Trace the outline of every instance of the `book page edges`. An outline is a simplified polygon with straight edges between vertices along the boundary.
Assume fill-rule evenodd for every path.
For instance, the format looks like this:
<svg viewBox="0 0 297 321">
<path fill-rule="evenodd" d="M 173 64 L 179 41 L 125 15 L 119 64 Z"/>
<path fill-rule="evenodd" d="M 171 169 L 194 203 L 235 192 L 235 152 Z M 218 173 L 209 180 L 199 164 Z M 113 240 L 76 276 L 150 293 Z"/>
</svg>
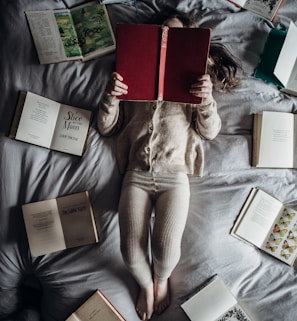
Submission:
<svg viewBox="0 0 297 321">
<path fill-rule="evenodd" d="M 24 104 L 26 99 L 27 93 L 27 91 L 20 91 L 19 95 L 15 112 L 12 123 L 9 135 L 9 138 L 15 138 L 22 112 Z"/>
<path fill-rule="evenodd" d="M 262 114 L 254 114 L 253 117 L 253 130 L 252 149 L 252 166 L 257 167 L 259 159 L 260 140 L 261 134 L 261 128 L 262 118 Z"/>
</svg>

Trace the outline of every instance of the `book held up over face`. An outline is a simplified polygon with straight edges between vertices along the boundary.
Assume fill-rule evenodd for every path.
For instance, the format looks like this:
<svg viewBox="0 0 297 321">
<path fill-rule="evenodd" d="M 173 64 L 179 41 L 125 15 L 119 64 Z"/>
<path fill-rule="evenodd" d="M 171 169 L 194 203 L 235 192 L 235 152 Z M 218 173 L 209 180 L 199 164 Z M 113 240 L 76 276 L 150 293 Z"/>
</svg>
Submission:
<svg viewBox="0 0 297 321">
<path fill-rule="evenodd" d="M 18 102 L 9 137 L 39 146 L 79 156 L 83 154 L 89 129 L 92 113 L 91 111 L 67 105 L 61 104 L 52 100 L 28 91 L 21 91 L 19 97 Z"/>
<path fill-rule="evenodd" d="M 297 26 L 291 21 L 288 31 L 280 30 L 276 28 L 271 29 L 265 44 L 263 51 L 261 55 L 261 59 L 254 73 L 255 77 L 276 85 L 282 91 L 297 96 Z"/>
<path fill-rule="evenodd" d="M 297 114 L 283 112 L 263 111 L 262 113 L 254 114 L 252 160 L 252 166 L 266 168 L 297 168 L 297 146 L 296 142 L 297 136 Z"/>
<path fill-rule="evenodd" d="M 69 9 L 65 9 L 30 11 L 25 12 L 39 59 L 41 64 L 58 63 L 57 62 L 79 60 L 86 61 L 109 53 L 115 50 L 115 38 L 107 10 L 104 4 L 99 4 L 94 1 Z"/>
<path fill-rule="evenodd" d="M 254 187 L 249 194 L 239 214 L 231 231 L 231 235 L 265 252 L 287 264 L 296 268 L 297 246 L 297 211 L 291 208 L 284 206 L 284 204 L 277 199 L 262 190 Z"/>
<path fill-rule="evenodd" d="M 55 199 L 46 200 L 25 204 L 22 207 L 23 214 L 30 250 L 33 257 L 34 257 L 66 249 L 95 243 L 99 242 L 98 234 L 91 204 L 90 203 L 88 191 L 59 197 Z"/>
<path fill-rule="evenodd" d="M 196 97 L 189 93 L 190 87 L 193 83 L 197 82 L 197 78 L 206 73 L 210 41 L 210 29 L 202 28 L 169 28 L 165 26 L 137 24 L 118 24 L 116 35 L 117 44 L 116 55 L 116 71 L 123 77 L 123 81 L 128 85 L 128 94 L 118 97 L 124 100 L 133 100 L 146 101 L 163 100 L 176 102 L 200 104 L 202 98 Z"/>
<path fill-rule="evenodd" d="M 239 7 L 252 12 L 272 21 L 274 19 L 284 0 L 264 0 L 266 1 L 260 0 L 228 0 Z"/>
<path fill-rule="evenodd" d="M 98 290 L 90 297 L 74 312 L 64 321 L 125 321 L 125 319 L 101 291 Z"/>
<path fill-rule="evenodd" d="M 236 299 L 231 293 L 219 276 L 215 275 L 210 278 L 197 289 L 195 289 L 194 294 L 189 297 L 181 306 L 191 321 L 251 321 L 251 320 Z"/>
</svg>

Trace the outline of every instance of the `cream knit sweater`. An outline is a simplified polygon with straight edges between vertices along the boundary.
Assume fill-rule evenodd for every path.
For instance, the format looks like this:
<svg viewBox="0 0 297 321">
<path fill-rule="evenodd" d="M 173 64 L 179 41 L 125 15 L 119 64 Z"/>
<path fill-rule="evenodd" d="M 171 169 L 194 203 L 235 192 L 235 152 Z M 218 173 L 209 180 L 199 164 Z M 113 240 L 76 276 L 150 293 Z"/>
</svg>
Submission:
<svg viewBox="0 0 297 321">
<path fill-rule="evenodd" d="M 202 176 L 204 164 L 204 153 L 202 145 L 202 138 L 211 140 L 217 136 L 221 127 L 221 121 L 217 111 L 217 106 L 215 101 L 211 99 L 198 105 L 177 103 L 162 101 L 137 102 L 133 101 L 121 101 L 114 97 L 105 96 L 100 105 L 97 120 L 98 129 L 101 134 L 106 136 L 119 133 L 117 140 L 117 159 L 120 172 L 123 173 L 127 170 L 158 172 L 182 172 L 189 175 Z"/>
</svg>

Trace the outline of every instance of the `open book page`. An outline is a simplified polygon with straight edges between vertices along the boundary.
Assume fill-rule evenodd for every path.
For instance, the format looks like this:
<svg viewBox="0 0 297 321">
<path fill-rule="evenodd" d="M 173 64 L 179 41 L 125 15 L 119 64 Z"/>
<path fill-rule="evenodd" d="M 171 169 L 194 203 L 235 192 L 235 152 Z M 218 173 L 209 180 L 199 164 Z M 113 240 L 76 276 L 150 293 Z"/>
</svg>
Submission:
<svg viewBox="0 0 297 321">
<path fill-rule="evenodd" d="M 270 20 L 272 20 L 279 6 L 282 2 L 284 0 L 269 0 L 265 1 L 261 0 L 246 0 L 245 3 L 244 8 L 248 10 L 258 14 Z"/>
<path fill-rule="evenodd" d="M 278 218 L 280 214 L 283 207 L 282 203 L 273 197 L 261 190 L 256 190 L 253 197 L 248 199 L 239 217 L 240 220 L 236 227 L 232 233 L 246 241 L 260 248 L 265 247 L 265 242 L 270 232 Z"/>
<path fill-rule="evenodd" d="M 37 51 L 40 63 L 45 64 L 57 62 L 65 60 L 65 54 L 58 27 L 56 23 L 55 15 L 53 10 L 45 10 L 41 11 L 25 11 L 27 17 L 30 28 Z"/>
<path fill-rule="evenodd" d="M 292 265 L 295 260 L 297 253 L 297 211 L 290 208 L 284 208 L 281 215 L 275 223 L 271 229 L 265 242 L 265 246 L 263 250 L 270 254 L 287 263 L 287 264 Z"/>
<path fill-rule="evenodd" d="M 118 313 L 112 305 L 103 295 L 100 291 L 97 291 L 83 304 L 70 316 L 65 321 L 89 321 L 96 320 L 121 321 L 125 321 L 123 317 Z"/>
<path fill-rule="evenodd" d="M 95 2 L 91 2 L 71 9 L 71 14 L 76 31 L 78 43 L 80 46 L 81 52 L 85 60 L 87 60 L 98 56 L 98 51 L 100 54 L 104 54 L 114 50 L 115 48 L 115 39 L 114 35 L 107 11 L 104 5 L 100 5 Z M 67 46 L 65 49 L 67 53 Z"/>
<path fill-rule="evenodd" d="M 283 45 L 277 62 L 275 68 L 274 73 L 282 83 L 288 90 L 294 92 L 297 96 L 297 40 L 296 42 L 297 36 L 297 26 L 292 22 L 291 22 Z"/>
<path fill-rule="evenodd" d="M 226 287 L 222 280 L 218 277 L 214 277 L 214 279 L 199 291 L 181 305 L 182 308 L 185 312 L 191 321 L 212 321 L 217 320 L 224 314 L 233 308 L 237 303 L 236 299 L 232 295 Z"/>
<path fill-rule="evenodd" d="M 49 148 L 52 138 L 56 122 L 58 115 L 60 104 L 44 97 L 35 94 L 28 91 L 27 93 L 23 109 L 18 128 L 16 135 L 16 139 L 30 143 Z"/>
<path fill-rule="evenodd" d="M 98 236 L 92 209 L 89 201 L 88 192 L 83 192 L 57 198 L 57 202 L 66 245 L 67 248 L 90 244 L 98 242 Z"/>
<path fill-rule="evenodd" d="M 81 50 L 77 34 L 71 13 L 69 9 L 62 9 L 58 10 L 55 10 L 53 14 L 54 14 L 55 19 L 61 41 L 64 48 L 64 57 L 61 57 L 60 61 L 65 60 L 73 60 L 82 59 L 82 50 Z"/>
<path fill-rule="evenodd" d="M 274 112 L 263 112 L 261 133 L 259 151 L 259 160 L 257 166 L 262 167 L 289 168 L 293 168 L 294 148 L 294 115 L 290 113 Z"/>
<path fill-rule="evenodd" d="M 91 111 L 83 109 L 62 104 L 60 108 L 59 114 L 57 118 L 54 135 L 51 144 L 52 149 L 81 156 L 83 152 L 87 135 L 88 133 L 91 116 Z"/>
<path fill-rule="evenodd" d="M 22 208 L 24 219 L 26 229 L 31 253 L 34 257 L 53 252 L 61 250 L 66 248 L 64 240 L 63 232 L 59 216 L 56 200 L 52 199 L 23 205 Z"/>
</svg>

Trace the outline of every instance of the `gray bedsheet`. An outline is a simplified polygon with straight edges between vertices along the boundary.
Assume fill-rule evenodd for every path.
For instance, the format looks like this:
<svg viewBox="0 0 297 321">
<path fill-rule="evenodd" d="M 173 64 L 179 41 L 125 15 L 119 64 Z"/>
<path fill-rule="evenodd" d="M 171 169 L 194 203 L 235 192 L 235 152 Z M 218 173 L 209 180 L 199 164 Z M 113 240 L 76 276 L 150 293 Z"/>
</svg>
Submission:
<svg viewBox="0 0 297 321">
<path fill-rule="evenodd" d="M 92 122 L 86 153 L 80 158 L 9 139 L 8 135 L 15 108 L 19 90 L 29 90 L 57 101 L 94 111 L 94 116 L 108 77 L 114 66 L 116 55 L 112 54 L 85 63 L 71 62 L 40 66 L 24 14 L 25 10 L 60 8 L 76 5 L 80 1 L 20 0 L 0 0 L 0 114 L 0 320 L 31 320 L 62 321 L 87 298 L 97 287 L 105 294 L 129 321 L 138 320 L 134 307 L 138 289 L 135 282 L 125 268 L 120 254 L 117 208 L 121 178 L 115 165 L 115 138 L 102 138 Z M 215 273 L 219 274 L 230 290 L 255 321 L 296 321 L 297 283 L 296 272 L 285 264 L 230 236 L 229 231 L 251 187 L 259 187 L 291 206 L 297 206 L 296 170 L 282 169 L 256 169 L 251 167 L 252 127 L 252 114 L 265 110 L 296 112 L 297 98 L 280 92 L 277 88 L 253 77 L 253 72 L 259 60 L 267 35 L 272 27 L 287 29 L 291 20 L 297 24 L 297 0 L 286 0 L 273 23 L 251 13 L 237 8 L 227 1 L 203 0 L 158 1 L 139 0 L 137 13 L 134 7 L 123 5 L 109 5 L 109 10 L 113 25 L 119 22 L 145 22 L 166 3 L 192 13 L 201 26 L 213 28 L 213 39 L 225 43 L 242 62 L 244 70 L 241 85 L 230 93 L 214 92 L 222 122 L 221 132 L 215 140 L 205 142 L 206 163 L 204 178 L 191 178 L 191 201 L 189 217 L 182 243 L 182 258 L 171 276 L 172 300 L 170 307 L 160 316 L 154 316 L 154 320 L 186 321 L 187 317 L 180 307 L 183 297 L 207 278 Z M 35 258 L 30 257 L 21 209 L 22 204 L 77 192 L 88 189 L 99 228 L 101 240 L 99 244 L 75 248 Z M 20 291 L 23 282 L 29 275 L 40 281 L 42 292 L 42 314 L 24 308 Z"/>
</svg>

